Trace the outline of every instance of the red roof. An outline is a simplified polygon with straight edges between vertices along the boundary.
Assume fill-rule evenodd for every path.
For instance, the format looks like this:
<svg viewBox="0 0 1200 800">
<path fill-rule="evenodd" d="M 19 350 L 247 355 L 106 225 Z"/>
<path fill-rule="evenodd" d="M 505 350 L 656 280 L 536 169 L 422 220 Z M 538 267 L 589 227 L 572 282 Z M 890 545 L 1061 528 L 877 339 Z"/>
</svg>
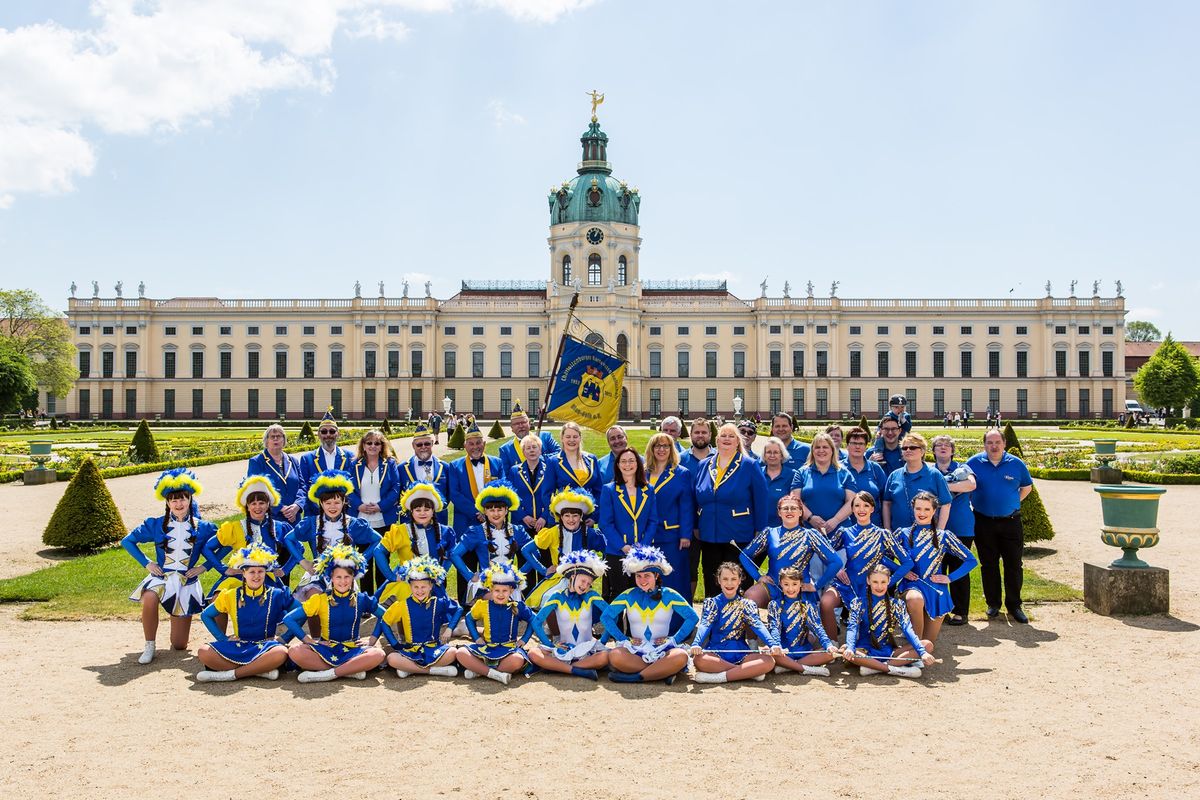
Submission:
<svg viewBox="0 0 1200 800">
<path fill-rule="evenodd" d="M 1125 354 L 1126 358 L 1132 357 L 1149 359 L 1161 344 L 1161 342 L 1141 342 L 1125 341 Z M 1193 357 L 1200 357 L 1200 341 L 1178 341 Z"/>
</svg>

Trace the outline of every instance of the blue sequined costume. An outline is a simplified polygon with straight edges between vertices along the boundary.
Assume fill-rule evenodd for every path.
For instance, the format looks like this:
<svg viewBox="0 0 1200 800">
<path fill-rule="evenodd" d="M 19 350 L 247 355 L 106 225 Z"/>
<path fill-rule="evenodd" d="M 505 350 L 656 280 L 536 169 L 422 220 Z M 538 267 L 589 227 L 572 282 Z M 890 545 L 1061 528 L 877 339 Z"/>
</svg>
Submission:
<svg viewBox="0 0 1200 800">
<path fill-rule="evenodd" d="M 924 656 L 926 651 L 912 625 L 905 602 L 901 599 L 889 596 L 876 596 L 868 591 L 864 599 L 855 598 L 850 605 L 850 618 L 847 630 L 846 642 L 855 650 L 864 650 L 872 658 L 890 658 L 897 648 L 894 636 L 900 632 L 920 657 Z"/>
<path fill-rule="evenodd" d="M 803 596 L 792 598 L 782 596 L 777 599 L 772 599 L 769 604 L 767 626 L 786 655 L 794 659 L 801 659 L 818 650 L 826 650 L 833 645 L 821 622 L 815 604 Z"/>
<path fill-rule="evenodd" d="M 732 664 L 740 664 L 749 652 L 748 633 L 752 629 L 763 644 L 769 647 L 777 644 L 774 637 L 763 623 L 759 615 L 757 605 L 739 594 L 730 599 L 724 593 L 705 599 L 692 645 L 698 646 Z"/>
<path fill-rule="evenodd" d="M 780 569 L 797 566 L 804 573 L 806 582 L 815 582 L 817 592 L 822 591 L 834 578 L 843 565 L 843 560 L 831 546 L 825 536 L 816 530 L 799 527 L 791 530 L 779 526 L 759 532 L 741 552 L 739 559 L 751 579 L 756 581 L 763 576 L 758 567 L 765 551 L 768 559 L 767 576 L 772 580 L 768 585 L 771 598 L 782 596 L 778 587 Z M 817 555 L 826 565 L 823 573 L 814 581 L 810 575 L 810 564 Z"/>
<path fill-rule="evenodd" d="M 848 607 L 855 598 L 864 598 L 867 592 L 867 579 L 872 569 L 881 562 L 891 570 L 890 586 L 895 586 L 912 567 L 912 562 L 900 539 L 887 530 L 873 525 L 866 527 L 856 524 L 838 530 L 835 535 L 836 542 L 834 546 L 844 548 L 846 552 L 846 563 L 845 570 L 850 580 L 849 584 L 836 580 L 830 585 L 837 590 L 844 604 Z"/>
<path fill-rule="evenodd" d="M 896 535 L 906 548 L 913 563 L 911 570 L 920 576 L 916 581 L 903 577 L 899 584 L 901 593 L 910 589 L 917 589 L 924 597 L 926 613 L 934 620 L 953 612 L 953 603 L 948 584 L 935 583 L 931 579 L 934 575 L 946 573 L 944 559 L 947 554 L 953 554 L 962 561 L 961 565 L 947 576 L 951 582 L 966 576 L 978 563 L 974 553 L 969 549 L 950 531 L 936 531 L 930 526 L 913 525 L 913 527 L 897 530 Z"/>
</svg>

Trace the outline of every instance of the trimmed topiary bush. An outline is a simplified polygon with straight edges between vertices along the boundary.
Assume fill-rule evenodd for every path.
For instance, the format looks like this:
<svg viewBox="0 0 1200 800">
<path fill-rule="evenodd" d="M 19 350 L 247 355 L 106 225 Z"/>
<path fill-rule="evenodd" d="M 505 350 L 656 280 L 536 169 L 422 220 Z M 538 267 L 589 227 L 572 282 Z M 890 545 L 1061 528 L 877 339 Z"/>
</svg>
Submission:
<svg viewBox="0 0 1200 800">
<path fill-rule="evenodd" d="M 83 462 L 69 484 L 51 517 L 43 534 L 43 542 L 50 547 L 61 548 L 73 553 L 84 553 L 94 551 L 115 543 L 125 535 L 124 523 L 104 481 L 92 460 L 88 459 Z"/>
<path fill-rule="evenodd" d="M 160 457 L 153 435 L 146 420 L 142 419 L 134 434 L 130 447 L 132 460 L 136 463 L 152 463 L 158 461 Z"/>
<path fill-rule="evenodd" d="M 1033 542 L 1049 540 L 1053 538 L 1055 534 L 1051 521 L 1035 485 L 1032 490 L 1021 503 L 1021 514 L 1024 542 L 1028 544 Z"/>
<path fill-rule="evenodd" d="M 498 418 L 493 423 L 488 432 L 488 439 L 497 440 L 505 438 L 505 434 Z"/>
<path fill-rule="evenodd" d="M 1011 422 L 1006 422 L 1003 429 L 1003 433 L 1006 451 L 1021 458 L 1022 453 L 1018 439 L 1012 426 Z"/>
<path fill-rule="evenodd" d="M 310 423 L 305 421 L 298 435 L 298 441 L 301 442 L 310 443 L 315 441 L 315 436 Z"/>
<path fill-rule="evenodd" d="M 57 430 L 58 426 L 56 417 L 50 417 L 50 430 Z"/>
<path fill-rule="evenodd" d="M 463 449 L 465 445 L 465 424 L 456 425 L 448 438 L 447 445 L 452 449 Z"/>
<path fill-rule="evenodd" d="M 873 430 L 872 429 L 869 424 L 867 418 L 864 413 L 861 418 L 858 424 L 861 428 L 869 433 Z"/>
<path fill-rule="evenodd" d="M 379 429 L 381 433 L 385 435 L 390 437 L 392 433 L 392 429 L 387 416 L 382 421 Z"/>
</svg>

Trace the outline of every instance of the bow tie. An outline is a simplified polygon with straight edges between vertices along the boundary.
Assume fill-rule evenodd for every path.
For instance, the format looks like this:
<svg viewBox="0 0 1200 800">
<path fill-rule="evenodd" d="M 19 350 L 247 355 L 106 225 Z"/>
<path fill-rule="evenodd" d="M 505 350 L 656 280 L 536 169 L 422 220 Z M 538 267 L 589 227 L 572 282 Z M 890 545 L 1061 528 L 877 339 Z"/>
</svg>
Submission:
<svg viewBox="0 0 1200 800">
<path fill-rule="evenodd" d="M 419 461 L 418 464 L 421 468 L 428 469 L 432 466 L 432 461 Z"/>
<path fill-rule="evenodd" d="M 482 457 L 477 459 L 473 458 L 471 460 L 471 464 L 476 466 L 484 464 L 484 458 Z"/>
</svg>

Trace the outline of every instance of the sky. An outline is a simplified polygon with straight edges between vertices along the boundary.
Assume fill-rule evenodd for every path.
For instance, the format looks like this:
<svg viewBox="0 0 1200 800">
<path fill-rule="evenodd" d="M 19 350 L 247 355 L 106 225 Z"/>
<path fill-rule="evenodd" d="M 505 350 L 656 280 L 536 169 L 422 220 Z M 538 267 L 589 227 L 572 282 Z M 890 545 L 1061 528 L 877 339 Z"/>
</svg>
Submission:
<svg viewBox="0 0 1200 800">
<path fill-rule="evenodd" d="M 65 308 L 71 281 L 87 296 L 95 279 L 106 297 L 121 280 L 129 297 L 144 280 L 148 296 L 350 297 L 357 279 L 371 295 L 380 279 L 396 297 L 403 279 L 448 298 L 464 279 L 547 279 L 548 190 L 574 175 L 594 88 L 606 94 L 599 111 L 616 177 L 641 190 L 642 279 L 722 278 L 743 298 L 814 282 L 819 297 L 838 279 L 840 297 L 1038 297 L 1050 280 L 1055 295 L 1090 295 L 1096 279 L 1107 297 L 1122 279 L 1130 320 L 1147 320 L 1183 339 L 1200 339 L 1200 322 L 1191 307 L 1200 287 L 1197 187 L 1200 183 L 1200 4 L 1188 2 L 743 2 L 588 0 L 6 0 L 0 4 L 0 286 L 33 288 L 54 308 Z"/>
</svg>

